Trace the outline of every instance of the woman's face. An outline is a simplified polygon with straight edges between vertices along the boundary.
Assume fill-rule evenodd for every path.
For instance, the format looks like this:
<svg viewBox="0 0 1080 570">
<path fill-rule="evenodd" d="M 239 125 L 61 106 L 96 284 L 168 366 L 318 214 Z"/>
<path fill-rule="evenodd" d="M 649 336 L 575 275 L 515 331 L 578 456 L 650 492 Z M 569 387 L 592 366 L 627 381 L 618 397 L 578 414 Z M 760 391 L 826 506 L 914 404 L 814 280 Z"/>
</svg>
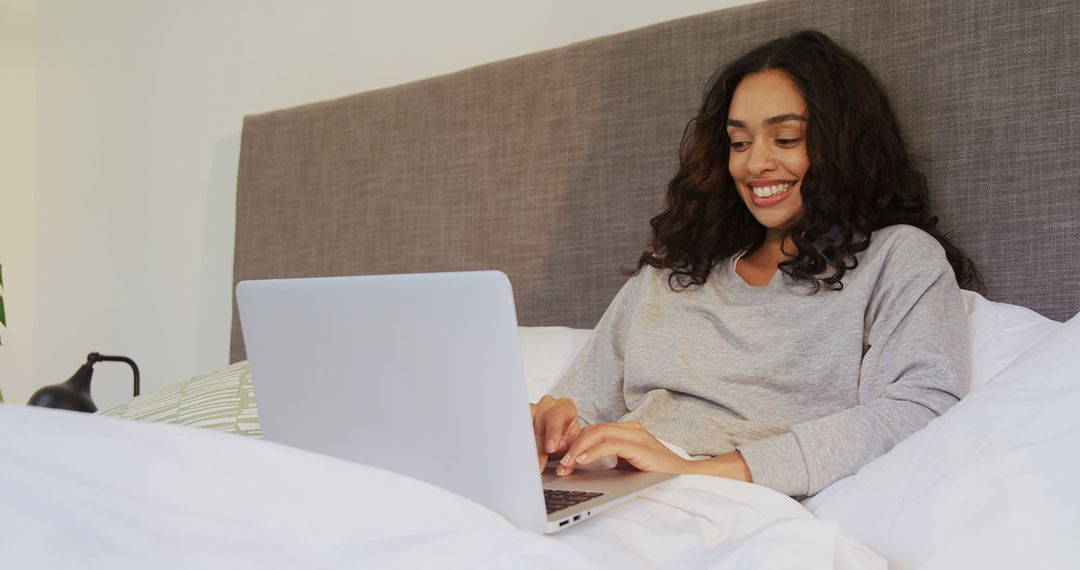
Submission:
<svg viewBox="0 0 1080 570">
<path fill-rule="evenodd" d="M 774 69 L 745 76 L 736 88 L 728 113 L 727 132 L 730 139 L 729 172 L 743 201 L 756 220 L 766 228 L 770 237 L 776 238 L 792 227 L 802 215 L 801 183 L 810 166 L 805 141 L 807 118 L 807 106 L 796 86 L 786 73 Z"/>
</svg>

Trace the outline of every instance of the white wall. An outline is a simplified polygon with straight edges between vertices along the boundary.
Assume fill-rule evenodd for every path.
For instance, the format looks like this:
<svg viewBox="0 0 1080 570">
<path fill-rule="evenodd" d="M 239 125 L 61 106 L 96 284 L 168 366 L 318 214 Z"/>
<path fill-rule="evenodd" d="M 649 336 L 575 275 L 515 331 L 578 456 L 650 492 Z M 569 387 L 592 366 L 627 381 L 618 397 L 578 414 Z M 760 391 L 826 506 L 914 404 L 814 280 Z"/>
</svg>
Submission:
<svg viewBox="0 0 1080 570">
<path fill-rule="evenodd" d="M 7 328 L 0 328 L 0 389 L 6 401 L 23 402 L 28 398 L 32 367 L 33 320 L 32 316 L 34 264 L 33 247 L 35 105 L 37 0 L 0 0 L 0 262 L 3 266 L 4 287 L 3 291 Z"/>
<path fill-rule="evenodd" d="M 662 2 L 607 0 L 473 0 L 466 2 L 401 0 L 395 2 L 222 0 L 149 1 L 99 0 L 91 2 L 38 0 L 34 237 L 33 376 L 31 386 L 4 379 L 4 392 L 23 397 L 36 387 L 68 378 L 89 351 L 125 354 L 139 361 L 146 391 L 163 388 L 186 377 L 227 364 L 236 166 L 242 116 L 387 86 L 745 2 L 749 0 L 669 0 Z M 128 372 L 116 364 L 97 365 L 94 398 L 102 408 L 122 401 L 129 388 Z"/>
</svg>

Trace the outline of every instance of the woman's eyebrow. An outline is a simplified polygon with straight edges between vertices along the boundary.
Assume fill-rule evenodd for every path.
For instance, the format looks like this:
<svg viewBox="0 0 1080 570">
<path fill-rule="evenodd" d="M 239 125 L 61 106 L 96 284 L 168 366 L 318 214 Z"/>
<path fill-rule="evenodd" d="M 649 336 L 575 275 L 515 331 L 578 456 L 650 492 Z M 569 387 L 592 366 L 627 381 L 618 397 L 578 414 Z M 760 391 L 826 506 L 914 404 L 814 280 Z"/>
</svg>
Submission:
<svg viewBox="0 0 1080 570">
<path fill-rule="evenodd" d="M 790 121 L 807 122 L 807 117 L 793 113 L 789 113 L 767 118 L 763 123 L 767 126 L 771 126 Z M 726 126 L 745 129 L 746 128 L 746 123 L 740 120 L 728 118 Z"/>
<path fill-rule="evenodd" d="M 807 122 L 807 118 L 801 115 L 792 113 L 787 114 L 779 115 L 769 118 L 764 121 L 764 124 L 768 126 L 774 125 L 789 121 Z"/>
</svg>

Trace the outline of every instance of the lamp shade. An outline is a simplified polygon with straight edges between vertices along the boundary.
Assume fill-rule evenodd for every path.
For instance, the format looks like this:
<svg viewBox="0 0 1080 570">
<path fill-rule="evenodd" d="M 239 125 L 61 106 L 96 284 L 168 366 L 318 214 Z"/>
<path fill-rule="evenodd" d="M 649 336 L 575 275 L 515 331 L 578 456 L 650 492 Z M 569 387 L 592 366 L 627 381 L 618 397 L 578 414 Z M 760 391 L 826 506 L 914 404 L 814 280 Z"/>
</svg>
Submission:
<svg viewBox="0 0 1080 570">
<path fill-rule="evenodd" d="M 134 361 L 124 356 L 113 356 L 103 355 L 95 352 L 88 355 L 86 363 L 80 367 L 74 375 L 63 383 L 44 387 L 36 391 L 29 400 L 29 405 L 93 413 L 98 410 L 91 397 L 90 390 L 93 371 L 92 366 L 97 362 L 106 361 L 127 363 L 132 369 L 133 375 L 133 396 L 139 396 L 140 375 L 138 367 Z"/>
<path fill-rule="evenodd" d="M 98 409 L 93 402 L 90 393 L 91 379 L 93 372 L 92 365 L 88 363 L 81 366 L 73 376 L 63 383 L 44 387 L 35 392 L 28 403 L 30 405 L 85 412 L 94 412 Z"/>
</svg>

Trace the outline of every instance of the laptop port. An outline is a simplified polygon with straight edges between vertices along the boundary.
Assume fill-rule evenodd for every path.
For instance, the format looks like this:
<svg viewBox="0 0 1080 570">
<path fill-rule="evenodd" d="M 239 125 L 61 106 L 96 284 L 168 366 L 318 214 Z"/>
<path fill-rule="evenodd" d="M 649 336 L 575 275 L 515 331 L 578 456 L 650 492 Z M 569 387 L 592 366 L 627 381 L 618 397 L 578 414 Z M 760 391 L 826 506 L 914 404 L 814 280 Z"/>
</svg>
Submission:
<svg viewBox="0 0 1080 570">
<path fill-rule="evenodd" d="M 576 522 L 580 520 L 581 516 L 580 513 L 579 515 L 575 515 L 573 518 L 573 521 Z"/>
<path fill-rule="evenodd" d="M 559 523 L 560 528 L 561 527 L 565 526 L 571 522 L 569 519 L 568 519 Z"/>
</svg>

